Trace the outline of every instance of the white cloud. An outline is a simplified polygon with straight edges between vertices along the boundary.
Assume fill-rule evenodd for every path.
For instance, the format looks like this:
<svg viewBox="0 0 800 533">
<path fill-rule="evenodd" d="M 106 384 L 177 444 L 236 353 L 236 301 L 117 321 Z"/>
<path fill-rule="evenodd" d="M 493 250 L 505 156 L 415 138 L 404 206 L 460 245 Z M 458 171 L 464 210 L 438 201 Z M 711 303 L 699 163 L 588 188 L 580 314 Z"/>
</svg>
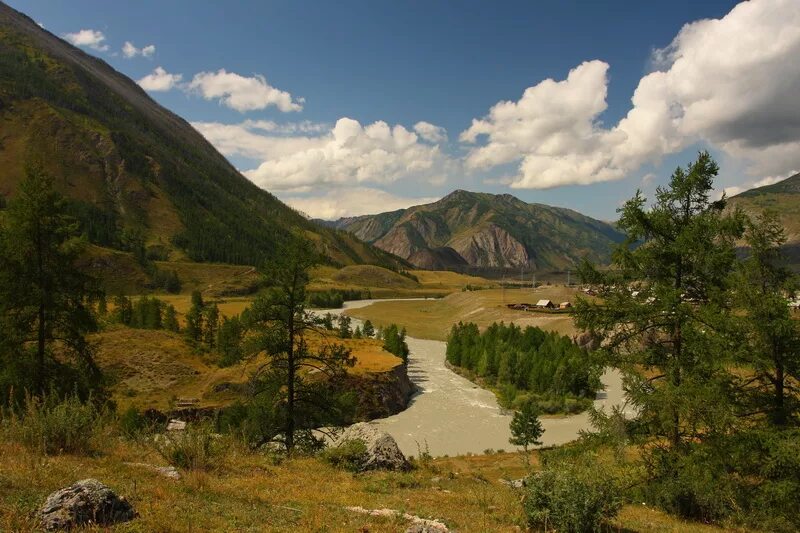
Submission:
<svg viewBox="0 0 800 533">
<path fill-rule="evenodd" d="M 168 91 L 179 84 L 182 79 L 182 75 L 169 73 L 159 65 L 151 74 L 150 74 L 142 78 L 137 82 L 144 90 L 154 92 L 161 92 Z"/>
<path fill-rule="evenodd" d="M 126 41 L 122 48 L 122 53 L 125 58 L 133 58 L 137 56 L 142 56 L 148 58 L 152 57 L 155 53 L 156 49 L 155 45 L 148 45 L 140 49 L 135 46 L 132 42 Z"/>
<path fill-rule="evenodd" d="M 526 90 L 518 102 L 498 102 L 483 119 L 477 120 L 459 136 L 463 142 L 479 143 L 470 150 L 466 161 L 468 168 L 481 169 L 517 162 L 519 171 L 510 184 L 517 188 L 542 188 L 622 179 L 643 164 L 703 141 L 748 164 L 752 175 L 777 174 L 800 165 L 800 106 L 796 105 L 800 87 L 800 53 L 800 3 L 795 0 L 754 0 L 741 3 L 722 19 L 702 20 L 685 25 L 669 46 L 654 53 L 652 63 L 657 70 L 642 77 L 633 96 L 631 110 L 617 125 L 605 128 L 600 118 L 606 106 L 608 64 L 594 60 L 579 65 L 562 81 L 546 80 Z"/>
<path fill-rule="evenodd" d="M 335 220 L 343 217 L 364 215 L 390 211 L 433 202 L 439 198 L 431 197 L 413 198 L 398 196 L 379 189 L 359 187 L 352 188 L 339 188 L 329 191 L 325 196 L 305 197 L 288 197 L 282 198 L 287 204 L 313 218 L 318 218 L 328 220 Z"/>
<path fill-rule="evenodd" d="M 447 141 L 447 134 L 446 129 L 424 121 L 419 121 L 414 126 L 414 131 L 424 140 L 435 144 L 442 143 Z"/>
<path fill-rule="evenodd" d="M 279 127 L 268 121 L 247 121 L 235 125 L 197 122 L 192 125 L 224 154 L 229 156 L 238 155 L 262 162 L 256 167 L 243 173 L 261 187 L 273 190 L 294 191 L 327 184 L 348 185 L 371 183 L 385 184 L 404 179 L 415 179 L 439 185 L 458 168 L 458 164 L 446 155 L 436 146 L 421 142 L 418 135 L 400 125 L 390 126 L 381 120 L 364 127 L 354 119 L 340 118 L 333 127 L 319 133 L 319 125 L 307 123 Z M 298 130 L 298 135 L 286 135 L 285 131 Z"/>
<path fill-rule="evenodd" d="M 268 84 L 265 78 L 260 75 L 245 77 L 235 73 L 229 73 L 224 68 L 216 72 L 202 72 L 195 75 L 188 88 L 199 93 L 207 100 L 218 99 L 223 105 L 241 112 L 264 109 L 272 104 L 283 112 L 298 111 L 302 110 L 303 99 L 294 99 L 290 93 L 275 88 Z"/>
<path fill-rule="evenodd" d="M 110 48 L 107 44 L 103 44 L 106 39 L 105 35 L 100 31 L 89 29 L 83 29 L 77 32 L 64 34 L 63 38 L 75 46 L 86 47 L 98 51 L 106 51 Z"/>
</svg>

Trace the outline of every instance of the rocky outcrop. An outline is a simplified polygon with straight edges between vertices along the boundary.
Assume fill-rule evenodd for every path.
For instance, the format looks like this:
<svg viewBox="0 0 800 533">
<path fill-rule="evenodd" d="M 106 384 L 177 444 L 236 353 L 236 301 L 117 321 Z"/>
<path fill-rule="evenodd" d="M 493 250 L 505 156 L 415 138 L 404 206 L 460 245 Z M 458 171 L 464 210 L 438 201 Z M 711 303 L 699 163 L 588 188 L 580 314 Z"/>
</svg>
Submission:
<svg viewBox="0 0 800 533">
<path fill-rule="evenodd" d="M 414 515 L 387 508 L 377 509 L 368 509 L 359 506 L 345 507 L 346 510 L 357 513 L 375 517 L 397 518 L 401 518 L 412 523 L 405 531 L 405 533 L 447 533 L 450 531 L 444 523 L 436 519 L 427 519 Z"/>
<path fill-rule="evenodd" d="M 456 238 L 448 244 L 471 265 L 482 267 L 514 267 L 527 265 L 529 261 L 528 253 L 524 246 L 506 231 L 495 225 L 490 225 L 482 230 Z"/>
<path fill-rule="evenodd" d="M 37 514 L 41 527 L 46 531 L 69 530 L 79 526 L 91 524 L 102 526 L 107 526 L 131 520 L 136 516 L 135 511 L 125 499 L 118 496 L 108 487 L 96 479 L 85 479 L 67 487 L 59 490 L 49 495 Z"/>
<path fill-rule="evenodd" d="M 378 469 L 399 471 L 409 469 L 410 465 L 392 436 L 371 424 L 362 422 L 352 425 L 345 429 L 335 442 L 333 446 L 339 446 L 349 441 L 360 440 L 366 445 L 366 456 L 362 464 L 363 470 L 374 470 Z"/>
<path fill-rule="evenodd" d="M 387 417 L 405 410 L 412 396 L 416 389 L 408 376 L 405 365 L 400 364 L 386 372 L 374 373 L 363 375 L 351 375 L 347 376 L 345 385 L 346 389 L 354 391 L 357 395 L 356 420 L 364 421 Z"/>
</svg>

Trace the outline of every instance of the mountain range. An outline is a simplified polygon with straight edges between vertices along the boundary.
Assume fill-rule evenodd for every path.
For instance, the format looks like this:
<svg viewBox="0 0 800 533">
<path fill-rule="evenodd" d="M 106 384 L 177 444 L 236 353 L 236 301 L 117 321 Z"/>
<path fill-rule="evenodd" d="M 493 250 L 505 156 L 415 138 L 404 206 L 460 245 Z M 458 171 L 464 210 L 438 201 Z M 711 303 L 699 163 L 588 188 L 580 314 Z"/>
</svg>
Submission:
<svg viewBox="0 0 800 533">
<path fill-rule="evenodd" d="M 87 54 L 40 27 L 33 20 L 0 2 L 0 206 L 14 193 L 28 166 L 37 165 L 54 178 L 56 188 L 68 198 L 68 208 L 78 219 L 92 244 L 125 252 L 142 241 L 152 258 L 255 265 L 272 254 L 290 232 L 301 232 L 314 242 L 332 265 L 369 264 L 405 268 L 411 265 L 425 269 L 514 268 L 557 270 L 573 267 L 585 258 L 598 263 L 608 263 L 611 245 L 624 239 L 612 224 L 588 217 L 573 210 L 524 201 L 507 194 L 498 195 L 457 190 L 436 202 L 380 214 L 345 218 L 330 222 L 309 220 L 245 178 L 188 122 L 156 103 L 136 83 L 96 57 Z M 796 251 L 800 263 L 800 177 L 800 173 L 775 184 L 750 190 L 730 199 L 730 204 L 752 212 L 768 208 L 777 211 L 788 233 L 788 249 Z"/>
<path fill-rule="evenodd" d="M 583 215 L 573 210 L 534 203 L 527 203 L 509 194 L 498 195 L 457 190 L 436 202 L 380 214 L 345 218 L 329 223 L 333 227 L 346 230 L 365 242 L 405 259 L 419 268 L 434 269 L 457 269 L 466 267 L 493 268 L 521 267 L 550 270 L 574 267 L 585 258 L 595 262 L 605 263 L 609 260 L 611 244 L 623 241 L 623 236 L 612 225 Z"/>
<path fill-rule="evenodd" d="M 55 179 L 55 187 L 69 199 L 69 209 L 80 221 L 91 242 L 104 247 L 125 250 L 134 242 L 145 241 L 149 254 L 164 259 L 256 264 L 270 255 L 290 231 L 300 231 L 313 240 L 333 264 L 396 264 L 399 260 L 340 231 L 314 224 L 245 178 L 188 122 L 156 103 L 136 83 L 96 57 L 90 56 L 40 27 L 33 20 L 0 2 L 0 199 L 13 195 L 29 164 L 38 166 Z"/>
</svg>

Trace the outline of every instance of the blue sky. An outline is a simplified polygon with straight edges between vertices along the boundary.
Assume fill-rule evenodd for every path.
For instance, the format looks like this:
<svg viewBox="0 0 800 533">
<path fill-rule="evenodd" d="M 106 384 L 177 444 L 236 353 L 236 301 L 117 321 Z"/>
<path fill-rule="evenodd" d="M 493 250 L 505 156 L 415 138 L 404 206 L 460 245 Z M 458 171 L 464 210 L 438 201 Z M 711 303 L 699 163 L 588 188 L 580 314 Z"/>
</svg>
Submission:
<svg viewBox="0 0 800 533">
<path fill-rule="evenodd" d="M 456 188 L 511 193 L 525 200 L 569 207 L 602 219 L 614 219 L 616 207 L 639 187 L 649 194 L 677 165 L 687 163 L 698 149 L 709 148 L 721 164 L 720 186 L 732 192 L 777 179 L 800 167 L 800 118 L 796 103 L 800 88 L 800 34 L 800 3 L 795 0 L 757 0 L 739 7 L 734 1 L 606 2 L 482 2 L 430 1 L 406 2 L 343 1 L 335 2 L 135 2 L 13 0 L 9 2 L 52 32 L 79 45 L 142 84 L 157 101 L 190 121 L 249 178 L 310 215 L 328 217 L 381 211 L 439 197 Z"/>
</svg>

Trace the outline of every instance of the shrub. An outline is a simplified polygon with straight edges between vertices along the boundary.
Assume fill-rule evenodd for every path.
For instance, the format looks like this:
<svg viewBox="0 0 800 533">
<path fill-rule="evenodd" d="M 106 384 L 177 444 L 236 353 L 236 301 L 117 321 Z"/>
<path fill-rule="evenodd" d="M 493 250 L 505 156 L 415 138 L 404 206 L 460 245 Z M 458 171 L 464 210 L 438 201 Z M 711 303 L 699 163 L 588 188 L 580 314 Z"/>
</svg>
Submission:
<svg viewBox="0 0 800 533">
<path fill-rule="evenodd" d="M 527 489 L 523 505 L 529 526 L 533 528 L 552 528 L 562 532 L 584 532 L 601 530 L 603 523 L 617 515 L 622 503 L 617 482 L 608 470 L 596 464 L 587 465 L 567 462 L 554 465 L 546 465 L 542 470 L 531 475 L 527 481 Z"/>
<path fill-rule="evenodd" d="M 356 439 L 345 441 L 337 446 L 326 448 L 321 454 L 322 459 L 332 466 L 352 472 L 359 472 L 363 470 L 365 462 L 367 458 L 367 447 L 363 440 Z"/>
<path fill-rule="evenodd" d="M 18 412 L 10 411 L 8 418 L 8 428 L 12 437 L 30 448 L 45 454 L 67 453 L 74 454 L 89 454 L 92 450 L 91 444 L 97 433 L 102 413 L 91 401 L 82 402 L 76 393 L 62 399 L 54 394 L 42 398 L 26 396 L 22 409 Z"/>
<path fill-rule="evenodd" d="M 151 425 L 148 419 L 134 407 L 131 406 L 118 417 L 118 426 L 121 433 L 128 438 L 135 438 L 149 430 Z"/>
<path fill-rule="evenodd" d="M 155 450 L 171 465 L 180 468 L 191 470 L 210 470 L 218 466 L 224 457 L 227 448 L 226 444 L 220 436 L 212 432 L 210 427 L 206 425 L 190 425 L 183 431 L 169 432 L 165 434 L 156 435 L 153 441 Z"/>
</svg>

